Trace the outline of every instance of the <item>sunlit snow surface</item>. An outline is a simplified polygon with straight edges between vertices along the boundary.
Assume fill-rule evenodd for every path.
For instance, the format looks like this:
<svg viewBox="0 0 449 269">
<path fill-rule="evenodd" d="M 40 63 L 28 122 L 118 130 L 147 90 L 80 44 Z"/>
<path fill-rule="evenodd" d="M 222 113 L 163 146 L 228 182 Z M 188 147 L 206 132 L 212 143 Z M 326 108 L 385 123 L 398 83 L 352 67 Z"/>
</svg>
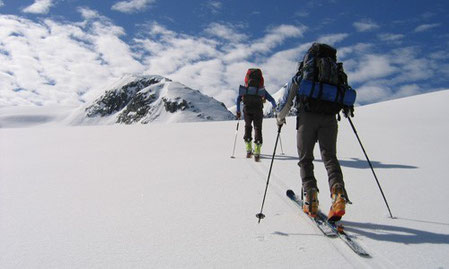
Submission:
<svg viewBox="0 0 449 269">
<path fill-rule="evenodd" d="M 255 215 L 260 209 L 277 132 L 274 119 L 265 119 L 263 124 L 264 142 L 260 164 L 245 158 L 243 139 L 243 121 L 239 123 L 235 160 L 231 158 L 237 121 L 182 123 L 156 123 L 144 125 L 66 126 L 63 122 L 68 110 L 50 110 L 32 113 L 0 109 L 0 258 L 0 268 L 327 268 L 449 268 L 449 205 L 447 169 L 449 146 L 449 90 L 356 108 L 353 122 L 373 164 L 395 219 L 391 219 L 376 183 L 348 121 L 343 118 L 339 126 L 338 151 L 348 192 L 353 204 L 348 206 L 343 221 L 347 231 L 372 255 L 370 259 L 357 256 L 341 240 L 325 238 L 284 194 L 290 188 L 299 193 L 300 185 L 296 148 L 295 118 L 289 118 L 281 133 L 282 149 L 279 144 L 273 166 L 264 211 L 266 218 L 258 224 Z M 326 172 L 316 147 L 315 170 L 320 190 L 320 208 L 326 212 L 330 204 Z M 30 126 L 30 122 L 47 124 Z"/>
</svg>

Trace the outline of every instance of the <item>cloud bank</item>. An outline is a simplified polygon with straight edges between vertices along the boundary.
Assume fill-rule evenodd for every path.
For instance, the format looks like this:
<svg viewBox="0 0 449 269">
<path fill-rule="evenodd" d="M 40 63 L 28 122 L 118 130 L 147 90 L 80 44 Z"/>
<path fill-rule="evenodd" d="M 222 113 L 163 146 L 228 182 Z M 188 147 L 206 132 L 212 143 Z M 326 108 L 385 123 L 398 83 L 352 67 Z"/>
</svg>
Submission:
<svg viewBox="0 0 449 269">
<path fill-rule="evenodd" d="M 18 17 L 1 15 L 0 20 L 0 26 L 3 30 L 0 34 L 0 87 L 0 106 L 15 105 L 35 105 L 60 104 L 73 105 L 80 104 L 93 90 L 112 82 L 127 72 L 139 72 L 144 71 L 142 65 L 134 59 L 128 45 L 119 38 L 124 33 L 122 29 L 100 18 L 89 23 L 65 24 L 49 20 L 39 23 Z"/>
<path fill-rule="evenodd" d="M 262 38 L 249 41 L 235 29 L 227 25 L 213 23 L 206 28 L 203 36 L 194 36 L 176 33 L 157 23 L 148 24 L 144 38 L 135 39 L 135 48 L 142 56 L 142 61 L 147 68 L 146 72 L 150 74 L 161 74 L 182 82 L 192 87 L 200 90 L 230 105 L 235 97 L 235 91 L 242 82 L 247 68 L 252 67 L 262 67 L 267 78 L 267 88 L 274 92 L 284 83 L 285 75 L 280 78 L 269 75 L 277 73 L 281 65 L 273 65 L 269 64 L 276 56 L 273 51 L 287 39 L 302 36 L 306 28 L 288 25 L 282 25 L 269 29 Z M 296 64 L 297 56 L 286 60 L 282 59 L 282 70 L 288 74 L 292 73 Z"/>
<path fill-rule="evenodd" d="M 205 26 L 202 32 L 192 35 L 176 32 L 156 22 L 147 23 L 129 42 L 123 41 L 124 30 L 96 11 L 86 8 L 79 8 L 83 19 L 77 22 L 57 21 L 53 19 L 34 21 L 11 15 L 0 15 L 0 106 L 25 105 L 43 105 L 58 104 L 77 105 L 95 97 L 124 74 L 153 74 L 165 76 L 198 90 L 223 102 L 228 106 L 233 105 L 238 87 L 242 83 L 247 69 L 253 67 L 262 68 L 268 92 L 274 93 L 284 85 L 296 71 L 297 64 L 314 40 L 337 46 L 339 60 L 343 61 L 351 85 L 358 90 L 358 103 L 363 104 L 380 101 L 429 89 L 427 81 L 437 78 L 444 79 L 449 73 L 446 52 L 442 50 L 423 54 L 418 48 L 394 46 L 390 51 L 378 51 L 375 43 L 358 43 L 347 46 L 340 45 L 352 35 L 348 33 L 336 33 L 320 36 L 313 40 L 307 39 L 308 27 L 303 25 L 284 25 L 270 26 L 260 38 L 249 36 L 244 26 L 235 26 L 230 24 L 214 22 Z M 378 34 L 377 42 L 389 42 L 403 40 L 403 34 Z M 286 47 L 285 42 L 294 40 L 293 45 Z"/>
</svg>

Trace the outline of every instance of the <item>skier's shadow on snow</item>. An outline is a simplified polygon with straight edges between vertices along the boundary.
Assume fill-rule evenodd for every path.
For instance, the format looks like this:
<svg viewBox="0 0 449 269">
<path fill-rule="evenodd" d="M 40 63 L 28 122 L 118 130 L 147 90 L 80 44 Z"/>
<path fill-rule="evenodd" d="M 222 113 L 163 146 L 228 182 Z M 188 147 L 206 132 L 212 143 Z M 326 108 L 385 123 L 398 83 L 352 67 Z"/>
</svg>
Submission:
<svg viewBox="0 0 449 269">
<path fill-rule="evenodd" d="M 449 234 L 444 234 L 431 232 L 427 231 L 404 227 L 380 224 L 366 223 L 344 221 L 345 230 L 353 234 L 357 234 L 361 235 L 380 241 L 387 241 L 406 244 L 421 244 L 425 243 L 438 244 L 449 244 Z"/>
<path fill-rule="evenodd" d="M 352 158 L 349 160 L 339 160 L 340 165 L 346 167 L 361 169 L 370 169 L 368 162 L 364 160 L 357 158 Z M 419 167 L 415 166 L 398 164 L 385 164 L 381 162 L 377 161 L 372 161 L 370 160 L 374 168 L 378 168 L 391 169 L 395 168 L 398 169 L 416 169 Z M 298 160 L 298 156 L 292 156 L 280 154 L 276 154 L 274 158 L 276 160 Z M 261 159 L 272 159 L 272 155 L 265 154 L 261 154 Z M 324 162 L 320 159 L 316 159 L 315 161 L 320 162 Z"/>
<path fill-rule="evenodd" d="M 368 163 L 366 160 L 362 160 L 357 158 L 351 158 L 351 160 L 339 160 L 340 165 L 346 167 L 361 169 L 368 169 L 370 168 Z M 394 168 L 403 169 L 416 169 L 419 167 L 409 165 L 393 164 L 385 164 L 381 162 L 377 161 L 374 161 L 370 160 L 374 168 L 381 168 L 390 169 Z M 321 160 L 315 160 L 319 162 L 324 162 Z"/>
<path fill-rule="evenodd" d="M 298 157 L 296 156 L 290 156 L 283 154 L 276 154 L 274 158 L 276 160 L 298 160 Z M 273 156 L 271 155 L 266 154 L 262 154 L 260 155 L 261 159 L 269 159 L 271 160 Z"/>
</svg>

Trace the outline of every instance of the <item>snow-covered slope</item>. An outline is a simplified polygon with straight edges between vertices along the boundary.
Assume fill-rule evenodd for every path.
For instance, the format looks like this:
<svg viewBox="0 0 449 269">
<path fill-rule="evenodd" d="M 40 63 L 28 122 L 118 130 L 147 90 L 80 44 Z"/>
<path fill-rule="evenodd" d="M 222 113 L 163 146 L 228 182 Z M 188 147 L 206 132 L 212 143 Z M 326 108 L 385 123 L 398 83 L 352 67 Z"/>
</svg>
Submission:
<svg viewBox="0 0 449 269">
<path fill-rule="evenodd" d="M 89 124 L 106 124 L 121 123 L 126 124 L 141 123 L 146 124 L 152 122 L 186 122 L 220 120 L 230 120 L 235 117 L 228 111 L 224 104 L 195 90 L 189 88 L 182 84 L 160 76 L 143 76 L 127 75 L 115 84 L 98 98 L 94 101 L 88 104 L 83 106 L 73 113 L 65 122 L 76 125 Z"/>
<path fill-rule="evenodd" d="M 290 188 L 300 192 L 299 170 L 297 165 L 295 119 L 289 118 L 281 133 L 282 148 L 278 146 L 264 208 L 266 218 L 258 225 L 255 214 L 259 212 L 267 180 L 277 129 L 274 119 L 264 119 L 264 140 L 262 162 L 258 163 L 245 158 L 241 124 L 238 133 L 235 159 L 230 159 L 237 121 L 205 122 L 170 124 L 90 126 L 0 129 L 0 268 L 449 268 L 449 231 L 447 163 L 449 128 L 449 90 L 356 108 L 353 121 L 369 155 L 395 218 L 390 219 L 381 195 L 352 130 L 345 118 L 339 125 L 338 149 L 347 188 L 353 204 L 348 207 L 343 222 L 347 230 L 373 257 L 368 259 L 357 256 L 340 240 L 327 238 L 286 198 L 285 191 Z M 325 212 L 330 204 L 325 170 L 317 151 L 315 168 L 320 190 L 320 206 Z"/>
<path fill-rule="evenodd" d="M 0 128 L 18 128 L 40 126 L 47 125 L 60 125 L 73 111 L 77 107 L 61 106 L 48 106 L 44 107 L 34 106 L 27 106 L 23 107 L 4 107 L 0 108 Z"/>
</svg>

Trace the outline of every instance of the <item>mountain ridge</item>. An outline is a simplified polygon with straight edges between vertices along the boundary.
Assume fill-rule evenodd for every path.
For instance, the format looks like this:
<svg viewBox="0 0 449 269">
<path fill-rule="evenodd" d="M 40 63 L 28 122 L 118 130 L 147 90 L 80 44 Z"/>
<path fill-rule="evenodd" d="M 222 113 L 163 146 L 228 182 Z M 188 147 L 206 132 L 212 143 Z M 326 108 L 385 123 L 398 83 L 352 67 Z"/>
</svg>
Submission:
<svg viewBox="0 0 449 269">
<path fill-rule="evenodd" d="M 84 105 L 73 113 L 66 121 L 70 124 L 76 125 L 93 124 L 133 124 L 137 123 L 146 124 L 154 122 L 188 122 L 203 121 L 230 120 L 234 119 L 234 115 L 228 110 L 224 104 L 209 96 L 202 94 L 200 91 L 189 88 L 183 84 L 161 76 L 155 75 L 127 75 L 115 83 L 110 89 L 106 89 L 104 93 L 93 101 Z"/>
</svg>

